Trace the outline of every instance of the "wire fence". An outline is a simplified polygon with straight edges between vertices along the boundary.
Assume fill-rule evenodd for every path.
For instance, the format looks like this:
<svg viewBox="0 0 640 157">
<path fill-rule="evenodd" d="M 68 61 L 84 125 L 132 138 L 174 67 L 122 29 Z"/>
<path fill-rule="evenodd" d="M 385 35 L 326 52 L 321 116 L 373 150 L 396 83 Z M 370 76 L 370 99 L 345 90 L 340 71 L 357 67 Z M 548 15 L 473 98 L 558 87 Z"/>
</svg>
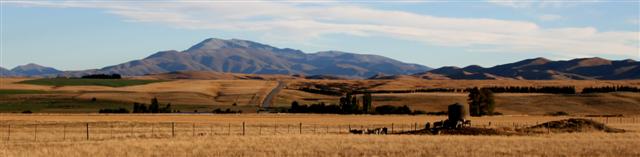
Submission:
<svg viewBox="0 0 640 157">
<path fill-rule="evenodd" d="M 73 122 L 65 123 L 43 122 L 20 123 L 12 122 L 0 125 L 0 138 L 5 141 L 58 141 L 81 140 L 100 140 L 130 138 L 161 138 L 194 137 L 237 136 L 284 135 L 307 134 L 349 134 L 349 130 L 356 129 L 361 130 L 379 128 L 387 128 L 390 133 L 397 133 L 407 131 L 419 130 L 425 128 L 426 122 L 373 124 L 324 124 L 302 123 L 254 123 L 236 122 L 232 123 L 218 122 L 207 123 L 173 122 Z M 472 121 L 472 126 L 477 127 L 494 128 L 499 127 L 522 128 L 544 123 L 544 121 L 539 122 L 535 121 L 520 122 L 500 121 Z M 588 117 L 588 119 L 607 124 L 640 124 L 640 118 L 634 117 Z"/>
</svg>

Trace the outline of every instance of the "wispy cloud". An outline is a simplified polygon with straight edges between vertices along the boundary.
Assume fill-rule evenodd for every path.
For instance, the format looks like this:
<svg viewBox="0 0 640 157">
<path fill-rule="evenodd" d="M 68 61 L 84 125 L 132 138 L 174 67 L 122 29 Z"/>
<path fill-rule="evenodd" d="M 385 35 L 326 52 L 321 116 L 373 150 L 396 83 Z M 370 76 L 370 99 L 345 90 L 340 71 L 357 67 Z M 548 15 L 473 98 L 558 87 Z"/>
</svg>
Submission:
<svg viewBox="0 0 640 157">
<path fill-rule="evenodd" d="M 591 4 L 601 2 L 600 0 L 487 0 L 487 2 L 498 5 L 516 8 L 520 8 L 541 7 L 569 7 L 574 6 Z"/>
<path fill-rule="evenodd" d="M 483 18 L 456 18 L 425 15 L 402 11 L 380 10 L 358 5 L 352 5 L 339 2 L 281 2 L 259 1 L 217 2 L 195 1 L 156 1 L 152 2 L 136 1 L 80 1 L 48 2 L 44 1 L 14 2 L 4 1 L 8 4 L 36 7 L 87 8 L 104 9 L 109 13 L 124 17 L 127 21 L 157 23 L 185 29 L 206 29 L 228 31 L 250 31 L 260 33 L 265 37 L 276 36 L 281 40 L 289 40 L 293 42 L 300 42 L 323 37 L 330 34 L 343 34 L 357 36 L 386 37 L 398 39 L 417 41 L 432 45 L 460 47 L 470 50 L 476 50 L 480 47 L 496 47 L 491 51 L 518 52 L 547 52 L 559 54 L 586 55 L 596 56 L 602 54 L 610 55 L 635 56 L 640 49 L 638 45 L 640 32 L 618 31 L 612 31 L 602 32 L 590 27 L 544 28 L 532 22 Z"/>
<path fill-rule="evenodd" d="M 559 15 L 551 14 L 544 14 L 539 16 L 538 15 L 538 19 L 542 21 L 554 21 L 562 19 L 563 17 Z"/>
</svg>

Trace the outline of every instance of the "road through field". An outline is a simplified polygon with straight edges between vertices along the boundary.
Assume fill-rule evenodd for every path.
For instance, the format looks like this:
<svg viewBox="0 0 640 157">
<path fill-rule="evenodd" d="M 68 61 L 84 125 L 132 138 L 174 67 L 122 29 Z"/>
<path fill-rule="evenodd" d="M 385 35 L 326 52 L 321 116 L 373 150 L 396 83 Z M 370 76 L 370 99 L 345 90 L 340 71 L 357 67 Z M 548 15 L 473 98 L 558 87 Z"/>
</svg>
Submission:
<svg viewBox="0 0 640 157">
<path fill-rule="evenodd" d="M 269 108 L 271 105 L 273 99 L 282 89 L 286 84 L 284 81 L 278 81 L 278 85 L 274 88 L 272 90 L 265 98 L 262 103 L 262 108 Z"/>
</svg>

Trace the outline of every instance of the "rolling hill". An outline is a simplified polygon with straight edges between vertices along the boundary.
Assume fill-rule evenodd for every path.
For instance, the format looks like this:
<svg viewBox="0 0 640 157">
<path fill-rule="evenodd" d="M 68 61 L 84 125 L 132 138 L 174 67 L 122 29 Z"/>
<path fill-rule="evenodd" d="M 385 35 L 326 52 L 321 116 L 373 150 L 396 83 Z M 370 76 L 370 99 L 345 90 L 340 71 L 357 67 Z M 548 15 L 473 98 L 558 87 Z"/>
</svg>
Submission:
<svg viewBox="0 0 640 157">
<path fill-rule="evenodd" d="M 0 67 L 0 76 L 54 76 L 63 73 L 63 71 L 58 70 L 54 68 L 42 66 L 37 64 L 31 63 L 29 63 L 29 64 L 17 66 L 14 68 L 10 70 Z"/>
<path fill-rule="evenodd" d="M 581 58 L 570 60 L 553 61 L 545 58 L 536 58 L 524 60 L 518 62 L 500 65 L 488 68 L 484 68 L 476 65 L 469 66 L 462 68 L 449 66 L 431 70 L 426 72 L 414 74 L 413 76 L 428 79 L 433 78 L 433 76 L 439 76 L 440 79 L 458 79 L 477 80 L 490 79 L 501 80 L 508 79 L 531 80 L 611 80 L 634 79 L 640 79 L 640 62 L 631 59 L 614 61 L 596 57 L 594 58 Z"/>
</svg>

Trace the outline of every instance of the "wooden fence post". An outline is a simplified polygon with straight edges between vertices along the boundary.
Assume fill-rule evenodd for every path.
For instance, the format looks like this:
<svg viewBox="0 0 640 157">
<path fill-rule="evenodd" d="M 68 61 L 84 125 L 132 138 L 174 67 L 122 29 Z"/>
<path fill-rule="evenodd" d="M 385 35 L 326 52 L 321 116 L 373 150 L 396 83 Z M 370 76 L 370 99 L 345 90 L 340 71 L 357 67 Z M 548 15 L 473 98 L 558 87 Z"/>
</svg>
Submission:
<svg viewBox="0 0 640 157">
<path fill-rule="evenodd" d="M 11 124 L 8 125 L 7 134 L 7 141 L 10 141 L 11 131 Z"/>
<path fill-rule="evenodd" d="M 110 135 L 112 139 L 114 138 L 113 131 L 113 124 L 110 124 Z"/>
<path fill-rule="evenodd" d="M 245 122 L 242 122 L 242 135 L 245 136 Z"/>
<path fill-rule="evenodd" d="M 391 126 L 391 132 L 393 135 L 394 131 L 394 123 L 392 123 Z"/>
<path fill-rule="evenodd" d="M 38 124 L 36 124 L 38 123 L 34 124 L 34 141 L 37 141 L 37 130 Z"/>
<path fill-rule="evenodd" d="M 302 123 L 299 123 L 299 134 L 302 134 Z"/>
<path fill-rule="evenodd" d="M 326 132 L 328 135 L 329 131 L 329 125 L 327 125 L 326 128 Z"/>
<path fill-rule="evenodd" d="M 66 124 L 63 124 L 63 141 L 66 140 Z"/>
<path fill-rule="evenodd" d="M 89 140 L 89 123 L 86 123 L 86 140 Z"/>
</svg>

